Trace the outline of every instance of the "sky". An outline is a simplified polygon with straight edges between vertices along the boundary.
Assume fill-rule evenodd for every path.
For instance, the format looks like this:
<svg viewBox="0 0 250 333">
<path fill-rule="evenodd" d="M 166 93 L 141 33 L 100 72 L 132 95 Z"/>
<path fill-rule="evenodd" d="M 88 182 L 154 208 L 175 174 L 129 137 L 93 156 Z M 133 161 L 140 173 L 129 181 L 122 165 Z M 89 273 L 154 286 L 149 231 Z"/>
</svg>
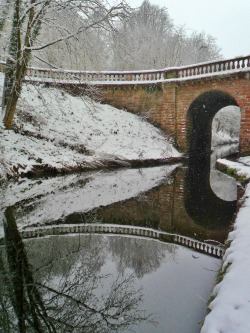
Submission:
<svg viewBox="0 0 250 333">
<path fill-rule="evenodd" d="M 215 37 L 218 45 L 224 58 L 231 58 L 243 55 L 243 56 L 250 55 L 250 0 L 150 0 L 151 3 L 167 8 L 170 16 L 176 25 L 184 25 L 188 34 L 194 30 L 200 32 L 204 32 Z M 127 2 L 133 7 L 139 7 L 144 0 L 128 0 Z"/>
</svg>

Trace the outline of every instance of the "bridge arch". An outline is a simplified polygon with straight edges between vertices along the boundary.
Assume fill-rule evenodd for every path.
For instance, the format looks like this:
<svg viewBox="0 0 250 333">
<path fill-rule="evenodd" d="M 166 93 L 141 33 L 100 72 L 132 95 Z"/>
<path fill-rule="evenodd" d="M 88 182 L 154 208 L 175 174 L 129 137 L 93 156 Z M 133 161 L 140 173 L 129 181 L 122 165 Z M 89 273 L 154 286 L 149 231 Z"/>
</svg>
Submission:
<svg viewBox="0 0 250 333">
<path fill-rule="evenodd" d="M 223 108 L 229 106 L 235 106 L 240 107 L 234 97 L 227 93 L 219 90 L 210 90 L 199 95 L 191 104 L 188 110 L 187 115 L 187 125 L 186 130 L 187 140 L 187 144 L 189 156 L 194 155 L 207 153 L 211 151 L 212 123 L 214 117 L 217 112 Z"/>
</svg>

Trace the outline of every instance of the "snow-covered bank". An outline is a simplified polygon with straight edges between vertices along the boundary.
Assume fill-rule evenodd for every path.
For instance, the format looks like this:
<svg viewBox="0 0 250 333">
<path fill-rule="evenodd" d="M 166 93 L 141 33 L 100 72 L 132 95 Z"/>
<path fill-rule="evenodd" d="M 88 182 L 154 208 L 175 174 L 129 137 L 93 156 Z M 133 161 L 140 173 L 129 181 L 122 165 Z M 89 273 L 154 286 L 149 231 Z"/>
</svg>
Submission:
<svg viewBox="0 0 250 333">
<path fill-rule="evenodd" d="M 210 303 L 209 308 L 211 311 L 206 317 L 201 333 L 250 333 L 250 327 L 249 315 L 250 311 L 250 259 L 249 255 L 250 251 L 250 224 L 249 220 L 250 214 L 250 182 L 246 188 L 245 194 L 242 200 L 242 205 L 239 211 L 234 225 L 234 229 L 229 235 L 230 246 L 226 251 L 223 259 L 222 274 L 225 274 L 221 282 L 216 285 L 213 291 L 214 300 Z M 236 176 L 244 176 L 245 180 L 250 180 L 250 157 L 239 158 L 239 163 L 222 159 L 218 162 L 233 169 Z"/>
<path fill-rule="evenodd" d="M 86 97 L 75 97 L 55 88 L 47 88 L 42 85 L 36 86 L 29 84 L 25 84 L 19 101 L 14 123 L 15 132 L 4 130 L 3 126 L 0 127 L 0 179 L 22 174 L 24 175 L 36 169 L 49 169 L 60 172 L 69 170 L 99 168 L 106 165 L 119 164 L 136 160 L 140 161 L 153 160 L 166 160 L 170 158 L 178 158 L 182 155 L 175 150 L 165 135 L 159 130 L 140 117 L 107 105 L 102 105 Z M 2 92 L 3 80 L 3 74 L 0 74 L 0 92 Z"/>
<path fill-rule="evenodd" d="M 245 182 L 249 182 L 250 180 L 250 156 L 245 156 L 247 157 L 242 157 L 237 160 L 237 162 L 232 161 L 225 159 L 218 159 L 217 162 L 217 166 L 220 170 L 232 175 L 237 178 Z"/>
</svg>

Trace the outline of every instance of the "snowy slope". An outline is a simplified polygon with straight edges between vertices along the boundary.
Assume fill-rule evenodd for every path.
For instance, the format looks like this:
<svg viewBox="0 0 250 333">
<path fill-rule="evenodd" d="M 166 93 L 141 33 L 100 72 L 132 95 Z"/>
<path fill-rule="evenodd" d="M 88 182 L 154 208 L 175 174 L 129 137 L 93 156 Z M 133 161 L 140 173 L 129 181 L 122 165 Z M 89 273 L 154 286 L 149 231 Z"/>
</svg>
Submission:
<svg viewBox="0 0 250 333">
<path fill-rule="evenodd" d="M 31 170 L 35 166 L 45 166 L 62 170 L 83 167 L 99 167 L 106 160 L 118 159 L 127 161 L 131 160 L 162 159 L 182 156 L 173 147 L 166 137 L 161 131 L 139 117 L 125 111 L 119 110 L 107 105 L 103 105 L 94 101 L 87 97 L 75 97 L 55 88 L 47 88 L 42 85 L 36 86 L 29 84 L 25 84 L 18 105 L 14 127 L 17 133 L 0 128 L 0 149 L 1 153 L 0 162 L 0 174 L 2 178 L 17 173 L 25 173 Z M 3 79 L 3 74 L 0 74 L 0 91 L 2 91 Z"/>
</svg>

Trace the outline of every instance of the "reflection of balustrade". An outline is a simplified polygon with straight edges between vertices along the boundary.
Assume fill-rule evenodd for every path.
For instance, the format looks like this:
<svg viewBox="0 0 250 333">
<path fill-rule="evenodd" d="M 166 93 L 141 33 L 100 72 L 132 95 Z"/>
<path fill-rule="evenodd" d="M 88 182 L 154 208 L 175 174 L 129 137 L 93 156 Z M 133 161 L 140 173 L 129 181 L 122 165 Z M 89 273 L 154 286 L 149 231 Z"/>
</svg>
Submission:
<svg viewBox="0 0 250 333">
<path fill-rule="evenodd" d="M 174 235 L 174 243 L 183 245 L 190 248 L 197 250 L 195 251 L 201 252 L 217 257 L 222 257 L 223 253 L 223 249 L 220 247 L 197 241 L 180 235 Z"/>
<path fill-rule="evenodd" d="M 141 82 L 162 81 L 172 79 L 185 78 L 209 74 L 211 75 L 226 72 L 236 71 L 250 67 L 250 55 L 247 56 L 223 60 L 219 60 L 193 65 L 167 68 L 158 70 L 136 71 L 99 71 L 101 72 L 93 71 L 71 71 L 56 69 L 50 69 L 29 67 L 27 71 L 26 81 L 39 81 L 65 83 L 72 83 L 99 82 L 103 83 L 116 82 Z M 5 63 L 4 61 L 0 61 L 0 71 L 4 72 Z"/>
<path fill-rule="evenodd" d="M 121 234 L 128 235 L 157 239 L 161 241 L 171 243 L 175 243 L 196 250 L 197 252 L 201 252 L 210 255 L 214 257 L 221 258 L 223 254 L 223 249 L 220 247 L 212 245 L 202 242 L 183 236 L 155 230 L 147 228 L 139 227 L 124 226 L 103 224 L 84 224 L 80 225 L 68 225 L 36 228 L 31 230 L 21 230 L 20 234 L 22 238 L 34 238 L 47 236 L 51 235 L 76 234 L 80 233 L 85 234 L 85 233 L 102 234 L 113 234 L 117 235 Z"/>
</svg>

